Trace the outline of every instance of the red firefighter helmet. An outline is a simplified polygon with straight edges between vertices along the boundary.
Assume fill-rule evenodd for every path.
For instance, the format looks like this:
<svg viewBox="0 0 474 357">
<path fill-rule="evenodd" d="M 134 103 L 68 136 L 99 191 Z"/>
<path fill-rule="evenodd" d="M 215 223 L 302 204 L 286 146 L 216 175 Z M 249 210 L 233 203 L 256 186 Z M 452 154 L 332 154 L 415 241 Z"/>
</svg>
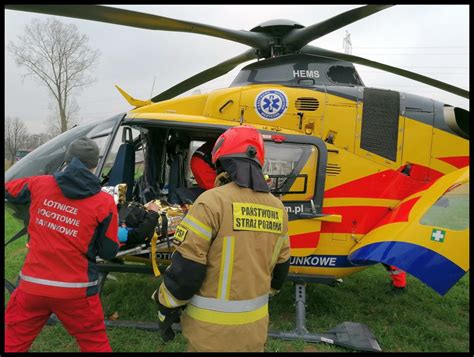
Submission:
<svg viewBox="0 0 474 357">
<path fill-rule="evenodd" d="M 252 159 L 258 163 L 259 163 L 262 168 L 264 164 L 264 142 L 262 137 L 258 130 L 251 126 L 243 125 L 245 126 L 239 126 L 233 127 L 224 132 L 217 140 L 212 151 L 212 161 L 214 165 L 220 157 L 239 157 Z"/>
</svg>

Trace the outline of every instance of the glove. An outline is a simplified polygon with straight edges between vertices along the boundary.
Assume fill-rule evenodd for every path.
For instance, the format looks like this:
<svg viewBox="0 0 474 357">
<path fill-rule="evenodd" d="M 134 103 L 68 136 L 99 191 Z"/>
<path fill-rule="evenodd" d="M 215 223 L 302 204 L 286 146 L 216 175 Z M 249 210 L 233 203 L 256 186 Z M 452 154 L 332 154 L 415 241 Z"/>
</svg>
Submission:
<svg viewBox="0 0 474 357">
<path fill-rule="evenodd" d="M 269 299 L 271 299 L 281 291 L 279 290 L 275 290 L 277 289 L 270 288 L 269 297 Z"/>
<path fill-rule="evenodd" d="M 128 243 L 133 244 L 142 244 L 146 242 L 152 238 L 155 230 L 156 225 L 158 224 L 158 220 L 159 216 L 156 212 L 152 211 L 147 211 L 142 221 L 129 233 L 128 238 Z"/>
<path fill-rule="evenodd" d="M 127 241 L 128 237 L 128 231 L 132 229 L 124 227 L 119 227 L 118 232 L 118 236 L 119 242 L 123 243 Z"/>
<path fill-rule="evenodd" d="M 158 289 L 152 294 L 152 299 L 157 303 L 159 312 L 158 313 L 158 319 L 159 329 L 160 335 L 164 342 L 168 342 L 173 340 L 175 336 L 175 332 L 171 328 L 172 324 L 180 322 L 181 307 L 169 308 L 160 303 L 158 296 Z"/>
</svg>

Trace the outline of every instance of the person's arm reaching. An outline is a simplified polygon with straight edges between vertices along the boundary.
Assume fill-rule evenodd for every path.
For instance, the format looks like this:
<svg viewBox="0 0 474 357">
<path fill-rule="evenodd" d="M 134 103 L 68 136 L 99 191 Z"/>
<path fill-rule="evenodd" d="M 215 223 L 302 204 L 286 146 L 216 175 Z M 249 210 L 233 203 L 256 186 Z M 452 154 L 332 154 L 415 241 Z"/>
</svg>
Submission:
<svg viewBox="0 0 474 357">
<path fill-rule="evenodd" d="M 272 272 L 271 289 L 270 293 L 272 296 L 278 293 L 287 277 L 290 265 L 290 250 L 288 234 L 287 227 L 288 223 L 287 217 L 285 211 L 285 222 L 284 226 L 285 228 L 281 235 L 278 239 L 275 249 L 274 258 L 272 262 L 273 270 Z"/>
<path fill-rule="evenodd" d="M 98 236 L 96 241 L 97 247 L 97 252 L 99 256 L 103 259 L 109 260 L 113 259 L 116 255 L 119 249 L 118 230 L 118 218 L 117 209 L 113 201 L 111 201 L 111 205 L 109 202 L 109 213 L 99 224 L 97 231 Z"/>
</svg>

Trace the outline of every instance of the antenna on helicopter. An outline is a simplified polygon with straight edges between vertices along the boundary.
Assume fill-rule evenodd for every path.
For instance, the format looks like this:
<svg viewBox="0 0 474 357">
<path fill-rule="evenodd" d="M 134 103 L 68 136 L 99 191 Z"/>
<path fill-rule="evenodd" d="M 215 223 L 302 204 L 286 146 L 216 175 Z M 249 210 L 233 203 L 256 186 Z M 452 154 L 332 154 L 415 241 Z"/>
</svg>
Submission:
<svg viewBox="0 0 474 357">
<path fill-rule="evenodd" d="M 150 99 L 152 97 L 155 83 L 156 77 L 155 75 L 154 78 L 153 83 L 150 95 Z"/>
<path fill-rule="evenodd" d="M 347 54 L 352 54 L 352 45 L 350 37 L 350 33 L 346 30 L 346 35 L 344 39 L 343 40 L 343 44 L 344 52 Z"/>
</svg>

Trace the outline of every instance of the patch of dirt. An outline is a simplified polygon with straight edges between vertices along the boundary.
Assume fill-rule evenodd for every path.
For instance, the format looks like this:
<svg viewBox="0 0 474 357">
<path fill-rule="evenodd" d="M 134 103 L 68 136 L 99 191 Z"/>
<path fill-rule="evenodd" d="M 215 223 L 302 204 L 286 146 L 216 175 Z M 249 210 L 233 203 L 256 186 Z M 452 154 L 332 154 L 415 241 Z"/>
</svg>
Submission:
<svg viewBox="0 0 474 357">
<path fill-rule="evenodd" d="M 311 345 L 305 345 L 303 349 L 303 352 L 320 352 L 320 350 L 315 347 L 317 346 Z"/>
</svg>

